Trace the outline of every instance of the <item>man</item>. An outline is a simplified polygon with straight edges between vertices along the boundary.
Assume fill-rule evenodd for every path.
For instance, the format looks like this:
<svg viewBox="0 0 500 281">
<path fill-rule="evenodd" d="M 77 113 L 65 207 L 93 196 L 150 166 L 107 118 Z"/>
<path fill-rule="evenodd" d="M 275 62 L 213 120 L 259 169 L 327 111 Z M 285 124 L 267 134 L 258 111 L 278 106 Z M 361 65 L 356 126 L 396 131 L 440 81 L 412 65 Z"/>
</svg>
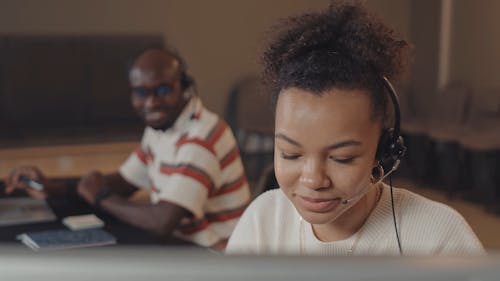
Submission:
<svg viewBox="0 0 500 281">
<path fill-rule="evenodd" d="M 124 222 L 162 236 L 171 234 L 177 237 L 203 246 L 223 249 L 237 221 L 251 198 L 236 142 L 230 128 L 218 116 L 204 108 L 194 89 L 194 82 L 186 73 L 186 68 L 181 58 L 173 52 L 159 49 L 150 49 L 142 53 L 133 63 L 129 73 L 129 78 L 132 94 L 131 99 L 133 107 L 144 120 L 147 125 L 139 148 L 126 160 L 117 173 L 106 175 L 94 171 L 82 177 L 77 188 L 78 194 L 91 204 L 108 212 Z M 41 171 L 34 167 L 22 167 L 14 170 L 6 180 L 6 192 L 11 192 L 15 189 L 25 189 L 31 196 L 43 198 L 57 192 L 55 184 L 46 179 Z M 134 193 L 139 188 L 146 188 L 150 190 L 151 204 L 143 204 L 128 201 L 127 197 Z M 41 182 L 46 186 L 43 192 L 32 189 L 20 180 L 23 175 Z"/>
</svg>

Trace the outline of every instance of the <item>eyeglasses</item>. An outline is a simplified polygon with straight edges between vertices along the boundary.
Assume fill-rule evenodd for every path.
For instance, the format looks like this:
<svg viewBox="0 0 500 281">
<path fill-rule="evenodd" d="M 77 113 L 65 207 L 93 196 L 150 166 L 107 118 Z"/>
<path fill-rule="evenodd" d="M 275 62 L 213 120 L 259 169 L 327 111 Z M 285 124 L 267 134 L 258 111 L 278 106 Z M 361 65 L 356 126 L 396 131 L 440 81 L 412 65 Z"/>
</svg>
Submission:
<svg viewBox="0 0 500 281">
<path fill-rule="evenodd" d="M 143 99 L 147 98 L 151 92 L 157 97 L 164 97 L 172 93 L 173 91 L 172 87 L 170 85 L 166 84 L 160 84 L 160 85 L 154 88 L 138 87 L 133 87 L 132 90 L 133 93 L 136 98 Z"/>
</svg>

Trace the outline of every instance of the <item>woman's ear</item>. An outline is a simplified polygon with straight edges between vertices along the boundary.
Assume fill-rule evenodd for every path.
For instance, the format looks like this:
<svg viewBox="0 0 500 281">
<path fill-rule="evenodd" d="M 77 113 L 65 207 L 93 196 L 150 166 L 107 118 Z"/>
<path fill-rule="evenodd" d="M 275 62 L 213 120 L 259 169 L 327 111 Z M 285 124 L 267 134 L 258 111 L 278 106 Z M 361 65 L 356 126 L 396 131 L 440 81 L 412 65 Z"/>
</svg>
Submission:
<svg viewBox="0 0 500 281">
<path fill-rule="evenodd" d="M 384 172 L 383 168 L 380 163 L 380 161 L 376 161 L 375 165 L 372 169 L 371 177 L 372 183 L 375 183 L 379 181 L 384 176 Z"/>
</svg>

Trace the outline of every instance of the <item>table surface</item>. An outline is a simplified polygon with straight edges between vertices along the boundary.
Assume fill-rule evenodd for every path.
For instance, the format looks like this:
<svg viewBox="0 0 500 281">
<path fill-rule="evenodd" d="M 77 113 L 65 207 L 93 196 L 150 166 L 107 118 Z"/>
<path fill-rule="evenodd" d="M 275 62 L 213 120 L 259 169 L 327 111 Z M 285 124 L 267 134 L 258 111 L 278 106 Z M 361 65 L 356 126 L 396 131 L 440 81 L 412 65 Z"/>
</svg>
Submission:
<svg viewBox="0 0 500 281">
<path fill-rule="evenodd" d="M 64 145 L 48 146 L 39 146 L 15 148 L 0 149 L 0 178 L 4 178 L 14 168 L 20 166 L 36 166 L 40 168 L 47 177 L 63 178 L 78 177 L 92 170 L 98 170 L 105 173 L 115 172 L 133 151 L 139 146 L 139 142 L 128 141 L 126 142 L 120 142 L 85 144 Z"/>
<path fill-rule="evenodd" d="M 41 223 L 33 223 L 20 225 L 6 226 L 0 227 L 0 243 L 18 243 L 22 245 L 15 237 L 19 234 L 27 232 L 48 230 L 67 229 L 62 223 L 62 219 L 67 216 L 87 214 L 94 214 L 106 223 L 104 229 L 116 237 L 118 245 L 191 245 L 186 242 L 172 237 L 158 237 L 143 230 L 124 223 L 110 215 L 100 210 L 95 209 L 74 193 L 64 198 L 60 198 L 48 199 L 47 202 L 57 217 L 57 221 Z M 0 182 L 0 196 L 3 196 L 3 184 Z M 19 192 L 13 196 L 22 196 Z M 75 184 L 73 180 L 71 184 Z"/>
</svg>

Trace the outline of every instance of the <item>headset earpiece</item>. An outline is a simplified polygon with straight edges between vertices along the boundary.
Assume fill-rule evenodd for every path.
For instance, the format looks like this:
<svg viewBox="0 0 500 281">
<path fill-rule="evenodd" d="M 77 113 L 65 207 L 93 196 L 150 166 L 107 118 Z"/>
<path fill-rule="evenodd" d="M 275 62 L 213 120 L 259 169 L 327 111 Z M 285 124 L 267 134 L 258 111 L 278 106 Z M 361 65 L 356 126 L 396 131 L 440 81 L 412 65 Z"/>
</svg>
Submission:
<svg viewBox="0 0 500 281">
<path fill-rule="evenodd" d="M 404 143 L 403 137 L 394 135 L 394 129 L 390 128 L 392 129 L 387 129 L 382 132 L 377 149 L 376 158 L 380 163 L 385 173 L 397 168 L 398 163 L 403 157 L 407 149 Z"/>
<path fill-rule="evenodd" d="M 193 83 L 193 80 L 184 70 L 181 74 L 180 80 L 181 84 L 182 90 L 185 90 L 189 88 Z"/>
<path fill-rule="evenodd" d="M 400 134 L 401 116 L 399 102 L 397 94 L 394 88 L 388 79 L 383 75 L 380 80 L 387 92 L 393 105 L 394 113 L 394 128 L 386 129 L 382 132 L 377 149 L 376 158 L 380 163 L 386 175 L 388 175 L 396 170 L 407 149 L 404 143 L 404 141 Z"/>
</svg>

